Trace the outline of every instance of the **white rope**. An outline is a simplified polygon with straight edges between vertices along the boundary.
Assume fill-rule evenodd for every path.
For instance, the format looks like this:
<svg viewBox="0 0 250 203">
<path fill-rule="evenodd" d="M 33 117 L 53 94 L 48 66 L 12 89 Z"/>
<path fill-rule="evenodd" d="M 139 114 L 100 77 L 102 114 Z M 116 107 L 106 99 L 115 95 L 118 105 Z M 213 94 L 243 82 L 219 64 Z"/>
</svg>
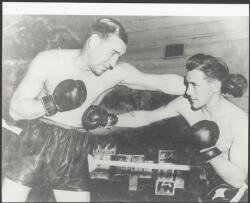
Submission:
<svg viewBox="0 0 250 203">
<path fill-rule="evenodd" d="M 181 165 L 169 163 L 147 163 L 129 162 L 118 161 L 104 160 L 99 160 L 95 159 L 95 165 L 103 165 L 110 166 L 123 167 L 140 168 L 150 169 L 167 170 L 171 169 L 174 170 L 178 170 L 189 171 L 191 170 L 191 166 L 189 165 Z"/>
</svg>

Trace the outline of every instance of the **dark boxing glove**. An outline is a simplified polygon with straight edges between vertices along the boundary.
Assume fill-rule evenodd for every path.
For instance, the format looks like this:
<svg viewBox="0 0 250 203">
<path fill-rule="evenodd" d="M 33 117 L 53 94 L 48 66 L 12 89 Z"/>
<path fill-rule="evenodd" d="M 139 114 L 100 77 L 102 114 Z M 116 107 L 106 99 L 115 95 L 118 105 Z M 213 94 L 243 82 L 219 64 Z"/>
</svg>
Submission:
<svg viewBox="0 0 250 203">
<path fill-rule="evenodd" d="M 42 102 L 45 108 L 47 113 L 46 115 L 49 116 L 56 114 L 58 112 L 63 112 L 75 109 L 79 107 L 83 104 L 86 99 L 87 95 L 87 92 L 86 87 L 83 81 L 79 80 L 68 79 L 62 81 L 58 84 L 54 90 L 52 95 L 48 95 L 44 97 L 42 97 Z"/>
<path fill-rule="evenodd" d="M 201 159 L 206 162 L 208 162 L 215 157 L 221 154 L 221 152 L 215 145 L 219 137 L 219 128 L 215 122 L 206 120 L 202 120 L 193 125 L 190 129 L 190 138 L 192 142 L 192 146 L 200 150 Z"/>
<path fill-rule="evenodd" d="M 117 116 L 114 114 L 113 113 L 109 114 L 106 110 L 101 108 L 98 106 L 92 105 L 86 110 L 82 117 L 82 126 L 86 129 L 95 129 L 99 127 L 110 127 L 116 124 L 118 120 Z"/>
</svg>

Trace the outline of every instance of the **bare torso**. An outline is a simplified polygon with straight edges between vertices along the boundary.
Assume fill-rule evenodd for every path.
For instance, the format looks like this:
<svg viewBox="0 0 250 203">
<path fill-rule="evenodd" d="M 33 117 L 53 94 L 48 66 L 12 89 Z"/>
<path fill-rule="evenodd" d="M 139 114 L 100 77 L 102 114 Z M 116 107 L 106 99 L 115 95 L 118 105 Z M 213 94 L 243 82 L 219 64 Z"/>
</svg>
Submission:
<svg viewBox="0 0 250 203">
<path fill-rule="evenodd" d="M 243 119 L 243 120 L 247 119 L 247 115 L 244 111 L 237 107 L 233 104 L 225 99 L 223 99 L 223 106 L 220 110 L 217 115 L 213 115 L 213 117 L 209 116 L 209 115 L 204 109 L 194 110 L 191 109 L 191 105 L 186 98 L 187 102 L 188 110 L 186 110 L 182 112 L 182 116 L 186 119 L 189 124 L 192 125 L 201 120 L 210 120 L 216 122 L 219 127 L 220 131 L 220 135 L 216 145 L 222 152 L 224 157 L 229 160 L 229 153 L 230 147 L 234 141 L 236 136 L 232 134 L 232 128 L 234 128 L 234 123 L 236 119 Z M 241 137 L 237 138 L 235 139 L 241 139 L 239 138 Z"/>
<path fill-rule="evenodd" d="M 52 65 L 50 64 L 51 69 L 49 69 L 49 73 L 47 79 L 44 84 L 44 88 L 41 92 L 38 97 L 40 98 L 46 94 L 52 94 L 54 89 L 58 83 L 66 79 L 70 79 L 81 80 L 85 83 L 87 91 L 87 97 L 84 103 L 77 109 L 65 112 L 59 112 L 54 115 L 49 117 L 49 119 L 68 125 L 75 127 L 81 127 L 81 118 L 86 109 L 92 104 L 94 100 L 98 98 L 100 95 L 114 86 L 122 79 L 122 74 L 119 73 L 119 70 L 106 71 L 100 76 L 95 76 L 92 72 L 79 67 L 79 63 L 77 63 L 77 58 L 79 55 L 79 50 L 53 50 L 52 53 L 55 57 L 55 64 Z"/>
</svg>

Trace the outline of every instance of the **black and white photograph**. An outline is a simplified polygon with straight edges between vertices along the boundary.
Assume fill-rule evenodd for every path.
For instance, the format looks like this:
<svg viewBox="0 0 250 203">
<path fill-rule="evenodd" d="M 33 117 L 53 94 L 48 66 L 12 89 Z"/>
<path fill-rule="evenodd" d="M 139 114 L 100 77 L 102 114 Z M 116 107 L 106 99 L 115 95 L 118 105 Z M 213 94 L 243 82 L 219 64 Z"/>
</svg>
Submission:
<svg viewBox="0 0 250 203">
<path fill-rule="evenodd" d="M 171 181 L 163 179 L 157 179 L 156 184 L 155 193 L 156 195 L 160 195 L 173 196 L 175 193 L 175 186 L 173 181 Z"/>
<path fill-rule="evenodd" d="M 176 157 L 175 150 L 159 150 L 158 162 L 161 163 L 175 163 L 177 162 Z"/>
<path fill-rule="evenodd" d="M 243 4 L 119 3 L 3 2 L 2 7 L 2 173 L 2 202 L 248 202 L 248 178 L 249 66 L 249 4 Z"/>
</svg>

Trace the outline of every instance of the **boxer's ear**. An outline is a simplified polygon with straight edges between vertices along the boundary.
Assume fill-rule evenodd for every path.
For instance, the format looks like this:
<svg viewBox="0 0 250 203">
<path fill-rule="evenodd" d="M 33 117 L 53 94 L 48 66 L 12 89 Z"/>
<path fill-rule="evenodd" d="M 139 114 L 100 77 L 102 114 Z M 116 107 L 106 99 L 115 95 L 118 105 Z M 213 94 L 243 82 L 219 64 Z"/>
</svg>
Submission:
<svg viewBox="0 0 250 203">
<path fill-rule="evenodd" d="M 99 45 L 101 39 L 100 38 L 98 34 L 95 34 L 91 35 L 88 41 L 88 47 L 90 48 L 94 48 L 98 46 L 96 45 Z"/>
<path fill-rule="evenodd" d="M 211 83 L 212 87 L 212 91 L 215 93 L 222 91 L 221 90 L 221 85 L 222 85 L 220 81 L 215 79 L 215 81 L 214 79 Z"/>
</svg>

